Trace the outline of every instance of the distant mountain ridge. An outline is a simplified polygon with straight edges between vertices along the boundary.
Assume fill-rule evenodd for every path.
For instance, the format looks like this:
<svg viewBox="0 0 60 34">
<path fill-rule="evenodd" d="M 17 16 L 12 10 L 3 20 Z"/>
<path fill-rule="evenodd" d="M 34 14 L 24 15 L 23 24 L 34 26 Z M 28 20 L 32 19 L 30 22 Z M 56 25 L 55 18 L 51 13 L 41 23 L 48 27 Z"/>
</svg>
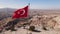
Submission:
<svg viewBox="0 0 60 34">
<path fill-rule="evenodd" d="M 30 13 L 32 11 L 36 11 L 40 12 L 38 11 L 42 12 L 46 12 L 50 11 L 55 12 L 53 11 L 57 12 L 56 11 L 60 12 L 60 10 L 58 9 L 29 9 Z M 13 12 L 18 9 L 12 8 L 0 8 L 0 12 Z"/>
<path fill-rule="evenodd" d="M 31 16 L 38 14 L 53 14 L 51 13 L 56 14 L 60 14 L 60 10 L 59 9 L 57 10 L 49 10 L 37 9 L 30 9 L 29 8 L 28 15 Z M 13 12 L 18 9 L 10 8 L 0 8 L 0 19 L 3 18 L 9 17 L 12 16 Z"/>
<path fill-rule="evenodd" d="M 0 12 L 12 12 L 17 9 L 9 8 L 0 8 Z"/>
</svg>

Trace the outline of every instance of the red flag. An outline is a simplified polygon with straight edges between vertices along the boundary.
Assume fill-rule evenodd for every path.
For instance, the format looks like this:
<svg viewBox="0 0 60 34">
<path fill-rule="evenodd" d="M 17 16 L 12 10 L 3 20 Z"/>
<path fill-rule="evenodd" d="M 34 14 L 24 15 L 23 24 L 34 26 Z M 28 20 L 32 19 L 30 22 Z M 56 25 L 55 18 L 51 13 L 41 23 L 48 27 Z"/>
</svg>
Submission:
<svg viewBox="0 0 60 34">
<path fill-rule="evenodd" d="M 20 9 L 19 9 L 13 13 L 12 18 L 23 18 L 28 16 L 28 6 L 25 7 Z"/>
</svg>

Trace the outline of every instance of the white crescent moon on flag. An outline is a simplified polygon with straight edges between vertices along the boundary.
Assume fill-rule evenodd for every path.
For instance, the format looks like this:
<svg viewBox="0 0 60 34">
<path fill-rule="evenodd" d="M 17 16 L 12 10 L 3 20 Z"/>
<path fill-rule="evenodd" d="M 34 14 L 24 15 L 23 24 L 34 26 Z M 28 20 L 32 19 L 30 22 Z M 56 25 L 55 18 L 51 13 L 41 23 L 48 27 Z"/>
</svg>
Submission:
<svg viewBox="0 0 60 34">
<path fill-rule="evenodd" d="M 24 15 L 25 11 L 24 9 L 22 11 L 24 12 L 20 15 Z"/>
</svg>

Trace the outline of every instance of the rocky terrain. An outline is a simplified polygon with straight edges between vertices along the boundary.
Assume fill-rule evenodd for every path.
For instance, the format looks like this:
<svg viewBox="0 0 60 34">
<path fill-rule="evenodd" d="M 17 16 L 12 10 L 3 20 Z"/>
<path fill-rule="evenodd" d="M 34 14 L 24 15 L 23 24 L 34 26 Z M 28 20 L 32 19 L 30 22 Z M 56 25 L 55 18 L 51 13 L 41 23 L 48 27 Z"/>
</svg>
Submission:
<svg viewBox="0 0 60 34">
<path fill-rule="evenodd" d="M 48 33 L 51 32 L 51 34 L 53 34 L 53 32 L 55 32 L 55 34 L 56 34 L 60 32 L 60 16 L 54 15 L 52 16 L 52 15 L 35 15 L 30 18 L 31 19 L 27 18 L 27 19 L 21 19 L 21 21 L 19 21 L 15 26 L 17 30 L 17 31 L 14 32 L 18 32 L 20 30 L 21 31 L 22 30 L 22 33 L 24 29 L 26 32 L 25 33 L 27 33 L 27 30 L 22 28 L 18 28 L 19 26 L 22 26 L 23 27 L 23 24 L 26 24 L 26 28 L 29 29 L 28 27 L 30 27 L 30 26 L 35 26 L 35 29 L 41 31 L 42 34 L 46 32 L 47 33 L 48 32 Z M 11 18 L 10 16 L 9 18 L 6 18 L 0 21 L 0 28 L 2 27 L 4 29 L 4 27 L 3 26 L 10 22 L 9 21 L 14 21 L 14 19 Z M 11 33 L 10 30 L 9 31 L 5 31 L 5 33 L 8 33 L 9 32 Z M 38 33 L 36 32 L 36 34 L 39 34 L 40 32 Z M 46 28 L 44 29 L 44 28 Z M 28 31 L 29 32 L 29 30 Z M 51 31 L 52 31 L 52 32 Z M 3 32 L 2 32 L 3 33 Z M 33 32 L 34 33 L 34 32 Z M 42 32 L 43 32 L 43 33 Z"/>
<path fill-rule="evenodd" d="M 59 14 L 60 13 L 59 10 L 38 10 L 36 11 L 36 10 L 31 10 L 29 12 L 28 18 L 21 18 L 17 20 L 16 19 L 13 19 L 11 18 L 12 15 L 11 14 L 12 14 L 12 12 L 10 12 L 10 13 L 8 12 L 8 14 L 6 12 L 0 12 L 0 31 L 3 31 L 0 34 L 20 34 L 21 33 L 21 34 L 60 34 L 60 14 Z M 12 24 L 9 25 L 9 26 L 6 26 L 7 25 L 7 23 L 13 23 L 13 22 L 16 22 L 14 23 L 15 24 L 14 27 L 15 27 L 15 29 L 17 29 L 17 31 L 11 31 L 11 30 L 9 30 L 7 31 L 5 28 L 10 27 Z M 35 30 L 40 31 L 40 32 L 34 32 L 34 31 L 29 30 L 29 28 L 30 26 L 34 26 L 35 27 Z M 51 11 L 51 12 L 48 12 L 48 11 Z M 44 12 L 44 11 L 46 11 Z M 56 12 L 56 11 L 58 11 Z M 13 10 L 14 11 L 14 10 Z M 31 12 L 30 12 L 31 11 Z M 55 11 L 55 12 L 54 12 Z M 15 23 L 16 23 L 16 24 Z M 23 32 L 24 32 L 24 33 Z"/>
</svg>

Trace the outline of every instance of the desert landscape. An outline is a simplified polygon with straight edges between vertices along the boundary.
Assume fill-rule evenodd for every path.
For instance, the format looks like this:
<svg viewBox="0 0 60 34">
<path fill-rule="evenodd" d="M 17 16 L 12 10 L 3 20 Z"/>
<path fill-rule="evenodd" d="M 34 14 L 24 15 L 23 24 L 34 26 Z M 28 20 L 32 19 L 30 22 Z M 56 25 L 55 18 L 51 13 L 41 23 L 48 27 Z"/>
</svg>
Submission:
<svg viewBox="0 0 60 34">
<path fill-rule="evenodd" d="M 47 10 L 37 9 L 29 9 L 28 16 L 27 18 L 13 19 L 11 17 L 13 13 L 16 9 L 8 8 L 3 8 L 1 9 L 0 10 L 0 34 L 60 34 L 60 10 L 58 9 L 54 9 L 50 10 L 46 9 Z M 15 30 L 16 28 L 16 31 L 14 30 L 15 31 L 11 30 L 13 27 L 10 26 L 13 25 L 14 27 Z M 14 25 L 12 24 L 9 25 L 8 23 L 13 23 L 14 22 Z M 5 28 L 7 28 L 11 28 L 8 30 Z M 16 21 L 18 23 L 15 24 Z M 8 24 L 8 25 L 7 26 L 7 24 Z M 32 28 L 32 26 L 33 26 L 33 27 Z"/>
</svg>

